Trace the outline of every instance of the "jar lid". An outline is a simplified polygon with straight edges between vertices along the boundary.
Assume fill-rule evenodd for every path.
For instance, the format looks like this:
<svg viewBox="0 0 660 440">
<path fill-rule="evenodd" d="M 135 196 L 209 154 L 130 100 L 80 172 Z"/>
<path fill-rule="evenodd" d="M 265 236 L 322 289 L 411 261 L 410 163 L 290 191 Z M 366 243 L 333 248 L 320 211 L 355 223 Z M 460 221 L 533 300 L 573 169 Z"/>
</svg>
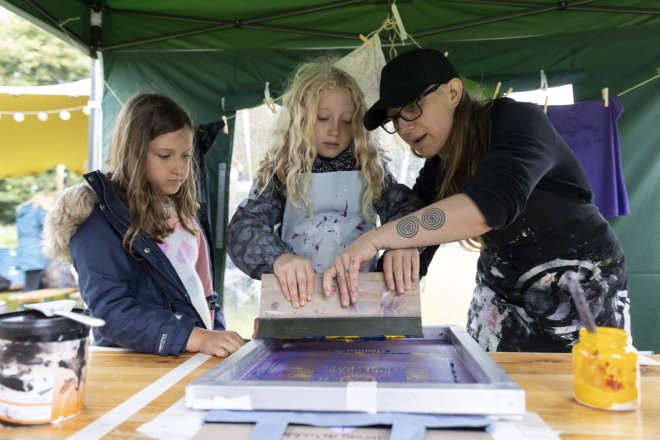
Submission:
<svg viewBox="0 0 660 440">
<path fill-rule="evenodd" d="M 0 314 L 0 339 L 21 342 L 48 342 L 80 339 L 88 336 L 90 331 L 90 327 L 79 322 L 60 316 L 45 317 L 42 313 L 32 310 Z M 79 309 L 73 311 L 81 312 L 85 313 Z"/>
</svg>

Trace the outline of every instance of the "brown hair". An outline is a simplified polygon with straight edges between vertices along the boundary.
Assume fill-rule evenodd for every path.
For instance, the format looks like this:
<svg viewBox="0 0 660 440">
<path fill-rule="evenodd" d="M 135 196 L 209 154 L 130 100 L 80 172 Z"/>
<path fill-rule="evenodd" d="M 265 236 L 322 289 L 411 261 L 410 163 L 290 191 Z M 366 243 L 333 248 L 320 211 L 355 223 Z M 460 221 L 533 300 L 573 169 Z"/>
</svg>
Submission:
<svg viewBox="0 0 660 440">
<path fill-rule="evenodd" d="M 491 123 L 489 116 L 489 110 L 491 101 L 483 102 L 472 99 L 465 88 L 455 111 L 451 131 L 444 147 L 441 151 L 441 155 L 445 168 L 445 174 L 435 201 L 443 199 L 460 192 L 461 187 L 473 176 L 477 168 L 489 151 Z"/>
<path fill-rule="evenodd" d="M 459 193 L 462 187 L 474 174 L 477 168 L 488 152 L 490 147 L 490 133 L 492 124 L 488 113 L 493 101 L 480 101 L 471 97 L 467 90 L 463 88 L 461 99 L 455 110 L 454 117 L 450 133 L 446 142 L 439 155 L 444 169 L 444 177 L 440 183 L 435 202 Z M 461 241 L 461 245 L 467 249 L 479 248 L 482 242 L 481 238 L 478 237 Z M 420 157 L 411 147 L 413 154 Z"/>
<path fill-rule="evenodd" d="M 166 96 L 157 94 L 140 94 L 129 100 L 121 109 L 115 121 L 112 134 L 108 173 L 114 194 L 126 202 L 131 218 L 131 223 L 122 240 L 123 248 L 134 257 L 132 246 L 140 233 L 145 233 L 160 243 L 174 231 L 167 224 L 168 215 L 149 183 L 147 173 L 147 157 L 150 141 L 160 136 L 186 128 L 194 132 L 194 127 L 191 118 L 176 102 Z M 197 199 L 197 172 L 194 160 L 191 160 L 188 177 L 176 194 L 170 196 L 173 202 L 181 225 L 188 231 L 196 235 L 198 231 L 194 222 L 199 206 Z"/>
</svg>

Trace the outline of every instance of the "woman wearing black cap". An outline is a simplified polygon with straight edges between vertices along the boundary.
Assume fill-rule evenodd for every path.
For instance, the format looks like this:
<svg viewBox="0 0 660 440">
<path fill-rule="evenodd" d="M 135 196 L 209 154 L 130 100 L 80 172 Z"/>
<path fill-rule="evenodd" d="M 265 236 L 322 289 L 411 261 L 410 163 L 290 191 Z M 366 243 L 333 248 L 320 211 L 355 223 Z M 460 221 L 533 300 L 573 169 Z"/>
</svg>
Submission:
<svg viewBox="0 0 660 440">
<path fill-rule="evenodd" d="M 370 130 L 381 127 L 390 133 L 397 133 L 411 148 L 414 153 L 427 159 L 413 188 L 430 206 L 364 234 L 347 249 L 324 274 L 324 291 L 329 295 L 335 278 L 342 298 L 350 297 L 352 304 L 358 300 L 357 281 L 359 267 L 380 250 L 428 246 L 457 241 L 477 243 L 480 247 L 475 290 L 468 315 L 467 330 L 484 349 L 491 351 L 569 351 L 577 339 L 581 322 L 571 298 L 571 289 L 583 289 L 597 325 L 630 329 L 627 271 L 621 246 L 615 234 L 594 204 L 589 183 L 576 158 L 537 105 L 502 98 L 484 103 L 473 100 L 464 88 L 456 70 L 439 51 L 427 49 L 415 49 L 393 59 L 382 70 L 379 99 L 364 116 L 364 126 Z M 430 247 L 422 255 L 422 261 L 431 259 L 436 247 Z M 570 281 L 579 279 L 579 287 Z"/>
</svg>

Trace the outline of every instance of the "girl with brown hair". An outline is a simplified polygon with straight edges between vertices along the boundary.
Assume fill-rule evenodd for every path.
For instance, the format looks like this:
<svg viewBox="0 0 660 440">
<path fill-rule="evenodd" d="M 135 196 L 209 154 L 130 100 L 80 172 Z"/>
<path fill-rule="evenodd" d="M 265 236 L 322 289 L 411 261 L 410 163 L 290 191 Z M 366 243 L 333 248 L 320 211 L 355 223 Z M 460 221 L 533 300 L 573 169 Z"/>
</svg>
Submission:
<svg viewBox="0 0 660 440">
<path fill-rule="evenodd" d="M 107 321 L 105 326 L 94 330 L 94 345 L 126 347 L 139 351 L 164 355 L 178 355 L 185 351 L 198 352 L 225 357 L 245 343 L 237 333 L 225 330 L 224 318 L 212 286 L 212 249 L 205 207 L 198 203 L 193 145 L 193 123 L 185 111 L 169 97 L 156 94 L 140 94 L 127 102 L 118 115 L 113 129 L 108 172 L 95 171 L 84 176 L 86 182 L 67 189 L 59 198 L 46 223 L 46 250 L 49 255 L 72 260 L 78 273 L 81 296 L 94 315 Z"/>
</svg>

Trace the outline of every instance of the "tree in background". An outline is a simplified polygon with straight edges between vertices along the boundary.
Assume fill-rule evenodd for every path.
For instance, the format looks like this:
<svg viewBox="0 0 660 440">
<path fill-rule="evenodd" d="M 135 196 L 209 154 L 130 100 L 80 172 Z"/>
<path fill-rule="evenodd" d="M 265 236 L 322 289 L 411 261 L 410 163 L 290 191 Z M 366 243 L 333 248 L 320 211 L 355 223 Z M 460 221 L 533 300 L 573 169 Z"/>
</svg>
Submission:
<svg viewBox="0 0 660 440">
<path fill-rule="evenodd" d="M 0 85 L 48 85 L 81 80 L 89 77 L 89 57 L 56 37 L 40 29 L 31 23 L 0 7 Z M 15 223 L 16 207 L 39 191 L 45 189 L 55 189 L 55 167 L 37 176 L 31 176 L 0 179 L 0 226 Z M 81 178 L 68 171 L 65 177 L 65 185 L 77 183 Z"/>
<path fill-rule="evenodd" d="M 26 86 L 59 84 L 88 78 L 90 74 L 89 66 L 91 61 L 88 56 L 72 46 L 12 13 L 0 8 L 0 85 Z"/>
</svg>

